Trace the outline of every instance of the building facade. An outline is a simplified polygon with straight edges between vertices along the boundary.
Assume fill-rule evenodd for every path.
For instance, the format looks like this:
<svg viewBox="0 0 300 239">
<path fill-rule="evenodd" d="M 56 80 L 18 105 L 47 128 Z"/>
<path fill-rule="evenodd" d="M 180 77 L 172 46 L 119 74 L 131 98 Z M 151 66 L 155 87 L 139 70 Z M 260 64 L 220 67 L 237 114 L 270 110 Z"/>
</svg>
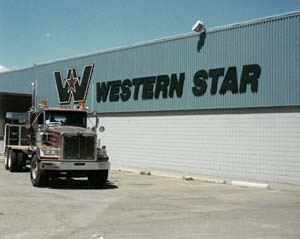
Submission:
<svg viewBox="0 0 300 239">
<path fill-rule="evenodd" d="M 210 29 L 198 34 L 193 33 L 100 52 L 80 57 L 67 59 L 39 65 L 26 69 L 0 74 L 0 92 L 26 94 L 31 93 L 31 82 L 37 82 L 38 102 L 43 98 L 48 100 L 49 105 L 68 104 L 85 99 L 90 110 L 99 112 L 101 123 L 107 129 L 102 135 L 102 140 L 108 147 L 112 163 L 121 167 L 137 167 L 150 169 L 171 170 L 213 176 L 262 180 L 295 183 L 300 183 L 300 11 L 228 26 Z"/>
</svg>

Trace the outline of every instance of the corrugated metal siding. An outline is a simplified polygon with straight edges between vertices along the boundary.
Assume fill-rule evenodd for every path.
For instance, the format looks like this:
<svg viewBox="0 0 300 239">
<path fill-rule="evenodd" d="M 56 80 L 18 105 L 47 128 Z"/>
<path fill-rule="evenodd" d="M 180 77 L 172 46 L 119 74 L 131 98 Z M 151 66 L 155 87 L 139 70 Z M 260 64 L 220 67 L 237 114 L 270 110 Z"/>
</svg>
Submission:
<svg viewBox="0 0 300 239">
<path fill-rule="evenodd" d="M 8 72 L 0 74 L 0 92 L 21 93 L 27 93 L 27 94 L 31 93 L 31 82 L 35 82 L 35 70 L 32 66 L 32 68 L 30 68 L 14 72 Z M 40 79 L 41 83 L 44 80 Z M 44 85 L 47 82 L 43 82 Z"/>
<path fill-rule="evenodd" d="M 81 75 L 85 64 L 95 63 L 92 83 L 116 80 L 133 79 L 133 78 L 185 72 L 185 82 L 183 96 L 165 99 L 141 100 L 135 100 L 131 97 L 128 101 L 96 103 L 96 95 L 94 91 L 94 109 L 101 112 L 159 111 L 166 110 L 206 109 L 221 108 L 252 107 L 300 105 L 300 12 L 239 25 L 212 30 L 207 32 L 204 44 L 200 51 L 197 50 L 199 36 L 194 34 L 185 36 L 127 48 L 123 48 L 83 57 L 70 59 L 42 65 L 30 69 L 0 75 L 1 91 L 30 93 L 30 83 L 34 78 L 38 78 L 38 91 L 41 98 L 48 98 L 51 105 L 58 105 L 53 72 L 60 69 L 65 77 L 68 67 L 76 67 Z M 209 93 L 212 80 L 208 79 L 208 89 L 206 94 L 200 97 L 196 97 L 192 94 L 193 76 L 198 70 L 225 67 L 236 66 L 238 71 L 238 78 L 240 78 L 242 66 L 248 64 L 259 64 L 262 69 L 257 94 L 250 92 L 249 85 L 246 93 L 233 95 L 229 92 L 224 95 L 217 94 L 213 96 Z M 91 98 L 92 94 L 90 89 L 86 104 L 91 105 Z M 219 78 L 218 89 L 223 78 Z"/>
<path fill-rule="evenodd" d="M 151 116 L 134 115 L 130 116 L 101 116 L 101 122 L 106 128 L 105 132 L 101 133 L 102 143 L 107 145 L 108 150 L 112 164 L 116 167 L 138 167 L 147 169 L 173 170 L 191 173 L 239 178 L 245 178 L 300 184 L 300 112 L 289 113 L 279 112 L 257 114 L 250 111 L 232 114 L 225 114 L 216 110 L 213 114 L 206 114 L 180 115 L 172 114 L 168 116 L 158 114 Z"/>
</svg>

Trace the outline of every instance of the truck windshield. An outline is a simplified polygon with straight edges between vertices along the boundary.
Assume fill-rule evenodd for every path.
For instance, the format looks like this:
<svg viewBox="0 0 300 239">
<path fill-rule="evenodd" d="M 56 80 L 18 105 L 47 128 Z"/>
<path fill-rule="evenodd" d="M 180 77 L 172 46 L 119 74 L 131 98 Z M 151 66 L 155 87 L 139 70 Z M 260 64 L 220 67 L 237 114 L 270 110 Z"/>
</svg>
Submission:
<svg viewBox="0 0 300 239">
<path fill-rule="evenodd" d="M 59 123 L 60 125 L 73 126 L 84 127 L 85 129 L 86 125 L 87 114 L 86 112 L 82 112 L 64 111 L 47 111 L 45 115 L 46 119 L 46 124 L 53 123 Z"/>
</svg>

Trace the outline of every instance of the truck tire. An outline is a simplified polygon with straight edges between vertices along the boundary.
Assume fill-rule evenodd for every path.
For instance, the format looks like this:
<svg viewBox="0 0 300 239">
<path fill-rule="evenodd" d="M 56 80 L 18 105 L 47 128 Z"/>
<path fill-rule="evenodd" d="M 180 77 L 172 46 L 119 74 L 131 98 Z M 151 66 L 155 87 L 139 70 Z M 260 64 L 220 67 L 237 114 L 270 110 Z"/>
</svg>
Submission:
<svg viewBox="0 0 300 239">
<path fill-rule="evenodd" d="M 39 167 L 39 163 L 36 154 L 32 157 L 31 163 L 30 172 L 30 174 L 31 182 L 33 186 L 38 187 L 45 187 L 48 185 L 48 181 L 49 179 L 48 175 L 46 171 L 42 170 Z"/>
<path fill-rule="evenodd" d="M 92 187 L 97 188 L 97 187 L 105 185 L 107 181 L 108 177 L 108 170 L 95 170 L 97 171 L 92 171 L 88 172 L 88 182 L 90 187 Z"/>
<path fill-rule="evenodd" d="M 19 152 L 17 156 L 17 167 L 19 172 L 23 171 L 25 166 L 26 161 L 25 160 L 25 154 L 23 152 Z"/>
<path fill-rule="evenodd" d="M 8 167 L 8 150 L 6 150 L 4 156 L 4 164 L 5 170 L 6 170 L 10 169 Z"/>
<path fill-rule="evenodd" d="M 18 168 L 16 167 L 18 167 L 17 162 L 17 151 L 10 149 L 8 152 L 8 170 L 11 172 L 16 172 Z"/>
</svg>

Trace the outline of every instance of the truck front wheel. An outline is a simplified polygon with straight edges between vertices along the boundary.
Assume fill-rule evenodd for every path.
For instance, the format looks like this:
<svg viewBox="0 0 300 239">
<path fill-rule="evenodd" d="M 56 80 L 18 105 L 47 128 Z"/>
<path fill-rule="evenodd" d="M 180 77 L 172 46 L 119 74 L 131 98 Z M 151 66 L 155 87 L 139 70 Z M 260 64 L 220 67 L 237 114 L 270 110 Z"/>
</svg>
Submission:
<svg viewBox="0 0 300 239">
<path fill-rule="evenodd" d="M 10 149 L 8 152 L 8 168 L 10 172 L 16 172 L 18 168 L 17 156 L 17 152 L 14 150 Z"/>
<path fill-rule="evenodd" d="M 97 188 L 98 187 L 106 184 L 108 176 L 108 170 L 94 170 L 96 171 L 92 171 L 88 172 L 88 180 L 89 186 Z"/>
<path fill-rule="evenodd" d="M 49 178 L 46 171 L 40 169 L 39 167 L 39 163 L 36 155 L 35 154 L 32 158 L 31 163 L 30 174 L 32 185 L 36 187 L 45 187 L 49 184 L 48 183 Z"/>
</svg>

